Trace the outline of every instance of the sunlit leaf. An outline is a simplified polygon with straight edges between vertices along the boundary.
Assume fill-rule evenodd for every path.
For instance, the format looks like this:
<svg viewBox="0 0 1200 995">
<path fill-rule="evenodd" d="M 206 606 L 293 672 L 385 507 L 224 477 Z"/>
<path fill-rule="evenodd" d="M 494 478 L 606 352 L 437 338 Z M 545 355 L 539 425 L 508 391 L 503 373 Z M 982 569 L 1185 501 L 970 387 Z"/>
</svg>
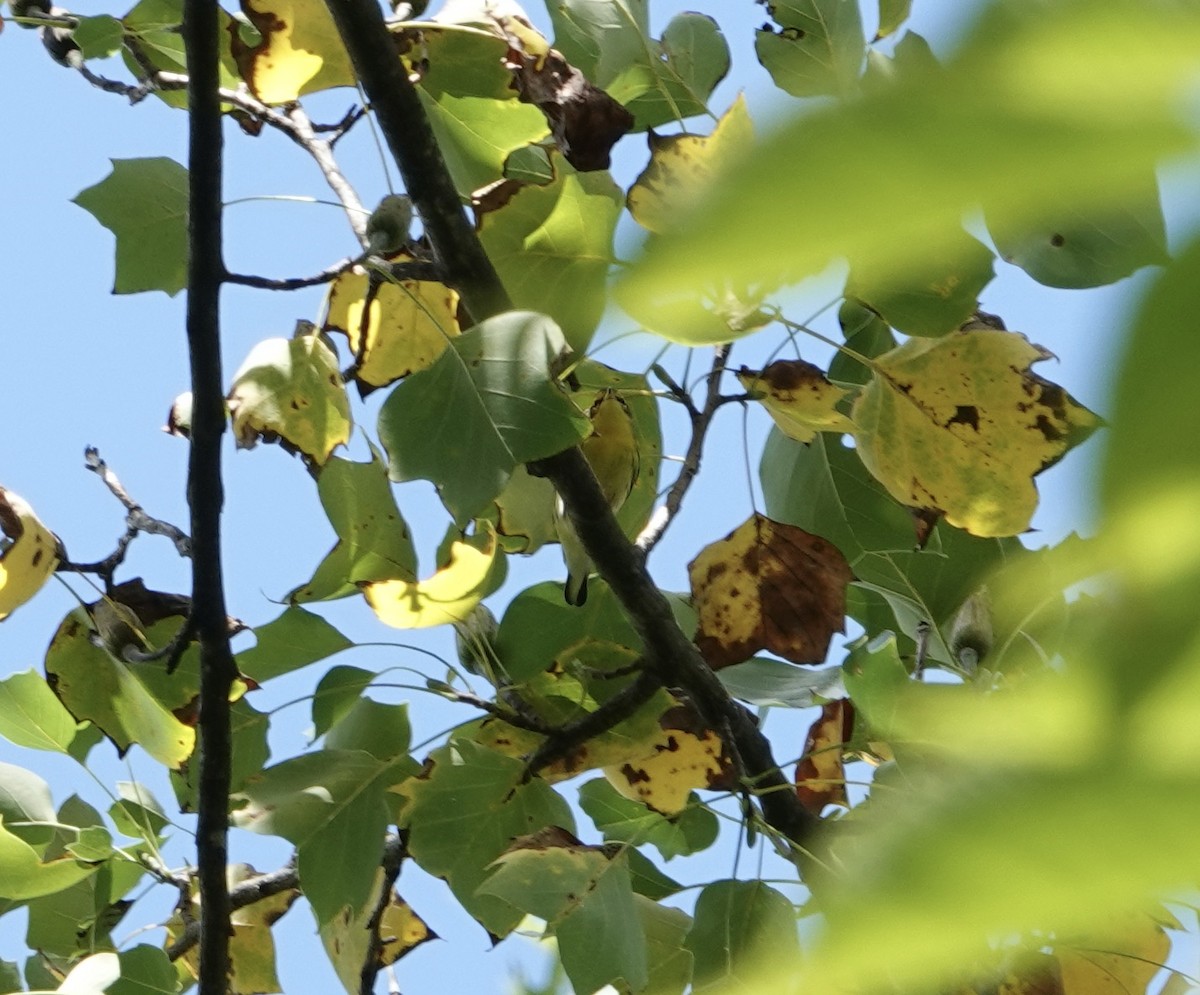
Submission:
<svg viewBox="0 0 1200 995">
<path fill-rule="evenodd" d="M 443 501 L 460 522 L 480 512 L 501 490 L 517 464 L 549 456 L 575 443 L 587 431 L 587 421 L 558 386 L 552 374 L 566 345 L 562 333 L 550 319 L 526 312 L 511 312 L 488 320 L 456 339 L 431 368 L 413 375 L 394 388 L 380 412 L 380 438 L 386 448 L 393 480 L 428 479 L 438 485 Z"/>
<path fill-rule="evenodd" d="M 343 651 L 354 644 L 323 618 L 296 606 L 289 606 L 276 619 L 255 628 L 256 645 L 238 654 L 237 659 L 240 672 L 260 683 Z"/>
<path fill-rule="evenodd" d="M 123 28 L 121 22 L 114 17 L 105 14 L 89 17 L 82 17 L 72 33 L 73 38 L 85 59 L 105 58 L 120 50 L 123 40 Z"/>
<path fill-rule="evenodd" d="M 288 339 L 276 338 L 264 340 L 254 347 L 235 375 L 227 401 L 238 446 L 251 449 L 259 441 L 277 441 L 289 451 L 302 453 L 318 465 L 324 464 L 336 447 L 349 442 L 351 422 L 348 400 L 338 367 L 336 354 L 315 331 Z"/>
<path fill-rule="evenodd" d="M 876 374 L 855 404 L 851 415 L 857 426 L 858 453 L 869 470 L 903 505 L 943 513 L 949 523 L 983 537 L 1015 535 L 1027 529 L 1038 500 L 1032 477 L 1054 463 L 1098 428 L 1099 419 L 1058 386 L 1031 372 L 1030 366 L 1051 356 L 1016 333 L 981 328 L 932 340 L 913 339 L 875 360 Z"/>
<path fill-rule="evenodd" d="M 176 970 L 162 948 L 145 943 L 118 952 L 121 977 L 105 989 L 106 995 L 173 995 L 181 989 Z"/>
<path fill-rule="evenodd" d="M 810 442 L 820 432 L 854 433 L 854 424 L 837 409 L 850 392 L 831 384 L 818 367 L 800 360 L 777 360 L 760 372 L 743 367 L 736 376 L 744 388 L 763 404 L 775 423 L 788 437 L 800 442 Z"/>
<path fill-rule="evenodd" d="M 879 21 L 874 41 L 879 41 L 895 33 L 908 18 L 912 9 L 913 0 L 878 0 L 878 9 Z"/>
<path fill-rule="evenodd" d="M 858 0 L 774 0 L 767 9 L 780 28 L 765 25 L 756 31 L 755 49 L 759 59 L 779 87 L 795 97 L 849 94 L 861 67 L 865 46 Z"/>
<path fill-rule="evenodd" d="M 613 233 L 622 208 L 621 190 L 606 171 L 579 173 L 557 154 L 550 155 L 556 178 L 548 184 L 520 186 L 499 206 L 479 201 L 476 211 L 479 236 L 516 308 L 545 313 L 560 326 L 568 344 L 577 352 L 585 353 L 604 309 L 608 274 L 613 258 Z"/>
<path fill-rule="evenodd" d="M 188 171 L 172 159 L 160 158 L 112 160 L 112 172 L 103 181 L 80 192 L 73 201 L 90 213 L 116 236 L 116 271 L 113 292 L 119 294 L 160 289 L 172 297 L 186 286 L 188 203 Z"/>
<path fill-rule="evenodd" d="M 10 490 L 0 487 L 0 530 L 4 538 L 0 542 L 0 622 L 19 606 L 34 596 L 54 572 L 59 562 L 59 541 L 40 521 L 27 502 Z"/>
<path fill-rule="evenodd" d="M 62 890 L 94 873 L 98 865 L 81 862 L 70 856 L 59 857 L 43 862 L 36 850 L 5 827 L 0 818 L 0 898 L 15 900 L 30 899 Z"/>
<path fill-rule="evenodd" d="M 64 753 L 75 738 L 78 725 L 41 676 L 31 669 L 14 674 L 0 682 L 0 734 L 18 746 Z"/>
<path fill-rule="evenodd" d="M 318 0 L 242 0 L 241 8 L 261 37 L 257 45 L 247 46 L 236 32 L 232 37 L 232 49 L 241 75 L 255 96 L 267 104 L 287 103 L 304 94 L 339 86 L 352 86 L 356 78 L 328 8 Z"/>
</svg>

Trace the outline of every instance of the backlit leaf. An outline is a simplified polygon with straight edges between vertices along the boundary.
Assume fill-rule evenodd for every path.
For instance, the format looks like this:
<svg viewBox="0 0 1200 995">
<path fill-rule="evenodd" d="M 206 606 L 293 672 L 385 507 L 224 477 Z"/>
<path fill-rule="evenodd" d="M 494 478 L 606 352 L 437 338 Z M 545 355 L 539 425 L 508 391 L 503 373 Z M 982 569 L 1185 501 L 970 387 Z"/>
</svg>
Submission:
<svg viewBox="0 0 1200 995">
<path fill-rule="evenodd" d="M 1036 506 L 1037 492 L 1031 478 L 1054 463 L 1098 427 L 1099 419 L 1056 385 L 1031 372 L 1030 366 L 1051 356 L 1016 333 L 981 328 L 932 340 L 912 339 L 876 360 L 876 374 L 852 408 L 859 454 L 869 470 L 903 505 L 943 513 L 949 523 L 983 537 L 1016 535 L 1027 528 Z"/>
<path fill-rule="evenodd" d="M 276 619 L 255 628 L 256 645 L 238 654 L 237 659 L 240 672 L 260 683 L 328 657 L 355 645 L 323 618 L 296 606 L 289 606 Z"/>
<path fill-rule="evenodd" d="M 313 331 L 290 339 L 276 338 L 264 340 L 254 347 L 235 375 L 227 401 L 238 446 L 251 449 L 259 441 L 277 441 L 289 451 L 302 453 L 318 465 L 324 464 L 336 447 L 349 441 L 351 425 L 349 405 L 334 351 Z"/>
<path fill-rule="evenodd" d="M 436 484 L 447 507 L 460 523 L 480 513 L 501 490 L 517 464 L 549 456 L 577 442 L 587 430 L 588 422 L 557 385 L 553 372 L 566 345 L 561 331 L 549 318 L 525 312 L 510 312 L 488 320 L 452 341 L 452 345 L 430 368 L 413 375 L 395 387 L 380 412 L 379 435 L 388 453 L 391 476 L 397 480 L 428 479 Z"/>
<path fill-rule="evenodd" d="M 849 93 L 861 67 L 865 46 L 858 0 L 773 0 L 767 10 L 779 26 L 779 31 L 767 25 L 756 31 L 755 49 L 759 59 L 777 85 L 791 95 L 801 97 Z"/>
<path fill-rule="evenodd" d="M 110 15 L 100 15 L 89 17 L 82 17 L 71 35 L 80 49 L 84 59 L 105 58 L 119 51 L 123 42 L 123 28 L 121 22 Z"/>
<path fill-rule="evenodd" d="M 852 571 L 835 545 L 797 528 L 755 514 L 725 538 L 707 546 L 688 567 L 701 629 L 695 640 L 706 660 L 715 668 L 745 661 L 760 649 L 767 649 L 795 663 L 814 664 L 823 661 L 832 634 L 843 629 L 845 609 L 845 588 Z"/>
<path fill-rule="evenodd" d="M 804 746 L 804 754 L 797 765 L 795 776 L 797 795 L 804 806 L 812 813 L 819 816 L 827 804 L 833 804 L 848 808 L 844 763 L 844 755 L 853 735 L 854 719 L 853 707 L 848 700 L 841 699 L 824 703 L 820 716 L 810 727 Z"/>
<path fill-rule="evenodd" d="M 364 394 L 431 365 L 444 350 L 448 339 L 460 333 L 457 317 L 459 294 L 440 283 L 410 280 L 381 282 L 372 300 L 364 338 L 363 308 L 369 281 L 367 273 L 349 271 L 338 277 L 330 288 L 323 331 L 338 331 L 346 334 L 355 362 L 353 376 Z M 389 257 L 389 263 L 404 263 L 412 256 Z"/>
<path fill-rule="evenodd" d="M 158 290 L 173 296 L 186 286 L 188 202 L 188 171 L 172 159 L 160 158 L 112 160 L 112 172 L 103 181 L 80 192 L 73 200 L 116 236 L 116 271 L 113 294 Z"/>
<path fill-rule="evenodd" d="M 836 408 L 850 393 L 831 383 L 818 367 L 800 360 L 777 360 L 761 371 L 756 372 L 744 367 L 736 375 L 744 388 L 762 403 L 778 427 L 789 437 L 801 442 L 810 442 L 820 432 L 854 433 L 853 423 Z"/>
<path fill-rule="evenodd" d="M 18 746 L 65 753 L 75 737 L 78 725 L 41 676 L 31 669 L 14 674 L 0 682 L 0 734 Z"/>
<path fill-rule="evenodd" d="M 0 543 L 0 621 L 4 620 L 18 607 L 34 596 L 54 572 L 58 564 L 59 541 L 39 520 L 28 503 L 10 490 L 0 487 L 0 530 L 5 538 Z"/>
<path fill-rule="evenodd" d="M 0 899 L 23 900 L 51 894 L 66 888 L 94 873 L 99 865 L 80 862 L 70 856 L 59 857 L 43 862 L 35 849 L 11 832 L 0 818 Z"/>
<path fill-rule="evenodd" d="M 878 0 L 878 8 L 879 22 L 874 41 L 879 41 L 895 33 L 908 18 L 911 11 L 913 0 Z"/>
<path fill-rule="evenodd" d="M 339 86 L 353 86 L 355 78 L 349 59 L 328 9 L 320 0 L 241 0 L 242 9 L 262 38 L 255 46 L 247 46 L 236 33 L 232 37 L 232 49 L 241 75 L 255 96 L 267 104 L 287 103 L 304 94 Z"/>
<path fill-rule="evenodd" d="M 607 279 L 613 256 L 613 233 L 622 208 L 621 190 L 606 171 L 578 172 L 557 154 L 550 155 L 556 178 L 548 184 L 519 186 L 499 207 L 480 200 L 476 209 L 478 234 L 516 308 L 544 313 L 556 321 L 572 350 L 584 354 L 604 310 Z"/>
</svg>

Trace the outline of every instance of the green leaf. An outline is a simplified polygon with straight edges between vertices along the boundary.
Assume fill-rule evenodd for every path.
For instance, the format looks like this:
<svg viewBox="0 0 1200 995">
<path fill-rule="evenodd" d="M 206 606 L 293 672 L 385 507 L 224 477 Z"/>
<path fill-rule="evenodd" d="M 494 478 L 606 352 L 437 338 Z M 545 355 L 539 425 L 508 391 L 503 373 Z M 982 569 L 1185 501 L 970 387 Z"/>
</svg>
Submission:
<svg viewBox="0 0 1200 995">
<path fill-rule="evenodd" d="M 705 850 L 715 842 L 719 829 L 716 816 L 700 804 L 697 796 L 693 793 L 684 812 L 671 819 L 621 795 L 607 780 L 602 778 L 586 782 L 579 790 L 579 803 L 608 841 L 628 843 L 634 846 L 653 844 L 665 860 Z"/>
<path fill-rule="evenodd" d="M 721 668 L 716 674 L 731 696 L 758 707 L 808 708 L 827 700 L 844 697 L 839 668 L 803 669 L 774 659 L 756 658 L 737 665 Z"/>
<path fill-rule="evenodd" d="M 313 737 L 320 737 L 346 716 L 360 698 L 362 693 L 378 676 L 375 672 L 347 665 L 339 665 L 331 668 L 321 677 L 312 700 Z"/>
<path fill-rule="evenodd" d="M 264 769 L 270 756 L 268 744 L 269 715 L 258 711 L 241 699 L 231 704 L 231 720 L 233 743 L 233 758 L 230 772 L 231 782 L 231 791 L 238 791 L 248 777 Z M 198 805 L 198 766 L 188 763 L 182 772 L 171 772 L 171 779 L 181 811 L 196 812 Z"/>
<path fill-rule="evenodd" d="M 170 158 L 112 160 L 112 173 L 101 182 L 80 192 L 73 202 L 85 209 L 116 236 L 116 273 L 113 292 L 119 294 L 158 290 L 173 296 L 186 286 L 188 202 L 188 174 L 185 168 Z"/>
<path fill-rule="evenodd" d="M 271 338 L 258 343 L 251 351 L 235 374 L 227 401 L 238 448 L 252 448 L 259 441 L 279 442 L 287 451 L 302 453 L 318 466 L 323 465 L 337 446 L 348 443 L 352 424 L 348 399 L 338 367 L 338 357 L 324 337 L 314 331 L 289 338 Z"/>
<path fill-rule="evenodd" d="M 65 753 L 75 738 L 78 725 L 47 684 L 42 676 L 31 669 L 13 675 L 0 682 L 0 733 L 16 745 L 28 748 Z"/>
<path fill-rule="evenodd" d="M 874 40 L 879 41 L 895 33 L 908 18 L 911 12 L 913 0 L 878 0 L 878 27 Z"/>
<path fill-rule="evenodd" d="M 323 466 L 318 477 L 318 491 L 322 505 L 338 538 L 333 548 L 325 557 L 308 583 L 290 592 L 287 600 L 297 603 L 335 599 L 357 593 L 362 582 L 396 579 L 416 580 L 417 559 L 409 529 L 398 508 L 388 480 L 386 463 L 374 450 L 371 463 L 359 463 L 334 457 Z"/>
<path fill-rule="evenodd" d="M 109 809 L 109 814 L 119 831 L 128 836 L 154 840 L 170 822 L 161 804 L 150 790 L 140 782 L 118 781 L 116 785 L 118 798 Z"/>
<path fill-rule="evenodd" d="M 141 944 L 118 952 L 121 974 L 120 979 L 106 989 L 107 995 L 172 995 L 180 991 L 181 986 L 174 966 L 161 948 L 145 944 Z"/>
<path fill-rule="evenodd" d="M 555 932 L 564 968 L 576 992 L 595 992 L 608 985 L 623 985 L 640 992 L 647 985 L 649 974 L 646 939 L 642 932 L 628 870 L 621 856 L 611 861 L 580 903 L 556 927 Z"/>
<path fill-rule="evenodd" d="M 502 488 L 517 464 L 549 456 L 577 442 L 587 430 L 588 422 L 557 385 L 551 373 L 565 345 L 561 332 L 549 318 L 525 312 L 511 312 L 489 319 L 455 339 L 433 366 L 410 376 L 393 390 L 380 411 L 379 434 L 389 456 L 391 476 L 398 480 L 425 479 L 435 482 L 448 509 L 460 523 L 483 511 Z"/>
<path fill-rule="evenodd" d="M 124 30 L 121 21 L 109 15 L 99 15 L 88 17 L 81 17 L 77 26 L 71 34 L 85 59 L 102 58 L 108 57 L 121 49 Z"/>
<path fill-rule="evenodd" d="M 881 273 L 919 267 L 939 257 L 966 213 L 981 205 L 1009 217 L 1031 220 L 1049 210 L 1086 212 L 1139 201 L 1147 172 L 1159 158 L 1192 148 L 1193 136 L 1177 119 L 1175 96 L 1194 69 L 1193 55 L 1200 40 L 1200 20 L 1190 8 L 1146 8 L 1129 0 L 1095 7 L 1077 3 L 993 7 L 945 70 L 916 72 L 858 100 L 804 115 L 780 128 L 745 160 L 737 178 L 699 200 L 678 228 L 653 241 L 616 287 L 621 305 L 648 328 L 683 338 L 696 317 L 696 287 L 756 285 L 769 289 L 810 276 L 841 255 Z M 780 224 L 779 176 L 793 188 L 815 193 Z"/>
<path fill-rule="evenodd" d="M 52 825 L 56 820 L 55 812 L 49 786 L 43 779 L 34 773 L 18 766 L 0 762 L 0 816 L 9 827 L 9 832 L 41 852 L 55 835 Z M 16 823 L 35 823 L 35 825 L 16 825 Z"/>
<path fill-rule="evenodd" d="M 422 76 L 419 93 L 457 190 L 464 197 L 504 176 L 504 165 L 511 152 L 547 136 L 549 129 L 544 116 L 535 106 L 520 102 L 511 86 L 512 74 L 502 65 L 506 47 L 502 38 L 433 27 L 423 31 L 422 56 L 428 60 L 428 69 Z"/>
<path fill-rule="evenodd" d="M 638 894 L 634 900 L 642 931 L 645 936 L 649 974 L 645 995 L 681 995 L 691 981 L 693 970 L 693 956 L 684 946 L 685 938 L 692 925 L 692 918 L 681 910 L 661 905 Z"/>
<path fill-rule="evenodd" d="M 0 993 L 7 995 L 16 992 L 24 992 L 19 966 L 16 962 L 0 959 Z"/>
<path fill-rule="evenodd" d="M 495 210 L 477 211 L 480 238 L 516 308 L 544 313 L 557 322 L 572 350 L 585 353 L 605 307 L 607 279 L 613 259 L 613 232 L 623 207 L 623 194 L 607 171 L 576 172 L 557 152 L 550 155 L 556 178 L 548 184 L 523 186 Z"/>
<path fill-rule="evenodd" d="M 0 899 L 24 900 L 61 891 L 94 873 L 97 865 L 78 862 L 72 857 L 59 857 L 42 862 L 36 850 L 6 827 L 0 818 Z"/>
<path fill-rule="evenodd" d="M 335 724 L 326 737 L 325 748 L 329 750 L 362 750 L 382 761 L 387 762 L 406 755 L 410 746 L 411 734 L 407 704 L 383 704 L 368 698 L 359 698 L 341 720 Z"/>
<path fill-rule="evenodd" d="M 641 130 L 706 112 L 708 96 L 729 70 L 729 47 L 713 19 L 689 11 L 672 18 L 659 43 L 649 37 L 646 0 L 567 0 L 548 8 L 555 31 L 555 47 L 594 84 L 622 103 L 635 115 L 635 128 Z"/>
<path fill-rule="evenodd" d="M 908 335 L 939 336 L 956 329 L 976 311 L 979 294 L 994 276 L 993 255 L 988 248 L 958 228 L 957 234 L 945 239 L 944 254 L 935 260 L 926 259 L 918 270 L 898 272 L 891 268 L 882 273 L 873 273 L 867 268 L 852 266 L 846 287 L 846 297 L 856 299 L 878 314 L 892 327 Z"/>
<path fill-rule="evenodd" d="M 1090 211 L 1055 211 L 1033 222 L 1007 222 L 1003 216 L 988 215 L 988 228 L 1003 259 L 1020 267 L 1034 279 L 1047 286 L 1065 288 L 1089 288 L 1114 283 L 1144 266 L 1165 264 L 1168 259 L 1164 218 L 1155 179 L 1151 175 L 1142 194 L 1130 197 L 1127 201 Z"/>
<path fill-rule="evenodd" d="M 418 864 L 430 874 L 444 879 L 465 909 L 496 937 L 504 936 L 515 927 L 523 915 L 506 902 L 476 891 L 487 874 L 487 866 L 505 851 L 513 838 L 531 833 L 549 825 L 573 829 L 573 818 L 564 800 L 539 778 L 522 785 L 525 766 L 521 760 L 505 757 L 467 740 L 437 750 L 431 755 L 432 770 L 403 789 L 412 798 L 406 813 L 409 830 L 409 851 Z"/>
<path fill-rule="evenodd" d="M 103 826 L 90 826 L 81 831 L 76 841 L 67 843 L 65 848 L 68 853 L 80 860 L 95 863 L 106 860 L 114 854 L 112 835 Z"/>
<path fill-rule="evenodd" d="M 278 618 L 254 629 L 257 642 L 255 646 L 237 655 L 236 660 L 240 673 L 260 683 L 339 653 L 355 645 L 327 621 L 319 616 L 293 605 L 288 607 Z"/>
<path fill-rule="evenodd" d="M 299 875 L 305 896 L 309 899 L 319 923 L 327 923 L 347 905 L 358 909 L 367 899 L 382 852 L 388 816 L 383 797 L 387 766 L 369 754 L 359 751 L 328 750 L 300 756 L 275 765 L 250 778 L 234 799 L 243 804 L 230 815 L 234 825 L 257 833 L 282 836 L 297 846 Z"/>
<path fill-rule="evenodd" d="M 654 863 L 636 849 L 631 848 L 624 851 L 629 868 L 632 888 L 635 893 L 656 903 L 683 890 L 684 886 L 659 870 Z"/>
<path fill-rule="evenodd" d="M 48 678 L 53 680 L 55 692 L 76 718 L 91 721 L 111 740 L 121 754 L 136 742 L 164 766 L 175 769 L 190 756 L 195 742 L 195 728 L 181 722 L 173 713 L 148 687 L 144 678 L 162 676 L 162 667 L 155 663 L 152 670 L 123 664 L 90 641 L 91 626 L 83 609 L 76 609 L 67 615 L 53 637 L 46 654 L 45 667 Z M 177 670 L 174 683 L 181 686 L 186 675 Z M 159 625 L 178 627 L 179 619 L 162 621 Z"/>
<path fill-rule="evenodd" d="M 767 9 L 782 29 L 777 32 L 767 26 L 756 31 L 755 49 L 759 59 L 777 85 L 791 95 L 799 97 L 848 94 L 858 76 L 865 49 L 862 21 L 857 0 L 775 0 Z"/>
<path fill-rule="evenodd" d="M 759 881 L 725 880 L 705 886 L 697 900 L 692 927 L 684 944 L 694 958 L 694 990 L 698 992 L 719 988 L 728 983 L 746 979 L 765 963 L 785 963 L 799 952 L 799 945 L 795 909 L 781 893 Z"/>
</svg>

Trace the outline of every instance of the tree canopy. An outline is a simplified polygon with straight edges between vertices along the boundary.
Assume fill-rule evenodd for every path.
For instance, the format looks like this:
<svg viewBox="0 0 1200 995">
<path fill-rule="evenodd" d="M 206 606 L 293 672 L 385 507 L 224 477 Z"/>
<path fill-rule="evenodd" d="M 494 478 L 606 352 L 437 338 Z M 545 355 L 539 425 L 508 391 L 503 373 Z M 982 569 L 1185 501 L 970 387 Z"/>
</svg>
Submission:
<svg viewBox="0 0 1200 995">
<path fill-rule="evenodd" d="M 74 197 L 74 225 L 106 228 L 112 259 L 54 259 L 62 278 L 101 270 L 113 294 L 168 301 L 184 293 L 161 335 L 189 357 L 168 370 L 115 328 L 88 328 L 112 353 L 102 395 L 160 397 L 170 440 L 139 418 L 125 426 L 124 454 L 175 454 L 149 474 L 138 458 L 117 459 L 106 440 L 83 453 L 108 496 L 71 493 L 68 511 L 0 477 L 0 637 L 35 616 L 42 664 L 0 674 L 0 991 L 134 994 L 304 991 L 314 953 L 274 941 L 279 922 L 311 914 L 310 934 L 347 993 L 450 988 L 460 949 L 537 938 L 518 991 L 939 993 L 941 995 L 1200 991 L 1177 964 L 1197 930 L 1200 248 L 1192 205 L 1200 16 L 1189 4 L 1077 1 L 981 3 L 959 38 L 938 53 L 912 26 L 912 0 L 799 0 L 652 20 L 648 0 L 140 0 L 108 11 L 8 0 L 4 45 L 36 38 L 86 98 L 183 121 L 187 152 L 148 128 Z M 1000 273 L 1023 273 L 1026 287 L 1096 291 L 1140 274 L 1109 396 L 1075 398 L 1032 324 L 986 308 Z M 1049 543 L 1033 532 L 1042 476 L 1093 435 L 1103 441 L 1090 490 L 1064 520 L 1095 526 Z M 334 210 L 288 193 L 294 162 L 317 175 Z M 721 82 L 757 67 L 775 97 Z M 12 435 L 38 434 L 30 413 L 1 408 Z M 287 327 L 256 324 L 262 298 Z M 85 427 L 88 405 L 53 399 Z"/>
</svg>

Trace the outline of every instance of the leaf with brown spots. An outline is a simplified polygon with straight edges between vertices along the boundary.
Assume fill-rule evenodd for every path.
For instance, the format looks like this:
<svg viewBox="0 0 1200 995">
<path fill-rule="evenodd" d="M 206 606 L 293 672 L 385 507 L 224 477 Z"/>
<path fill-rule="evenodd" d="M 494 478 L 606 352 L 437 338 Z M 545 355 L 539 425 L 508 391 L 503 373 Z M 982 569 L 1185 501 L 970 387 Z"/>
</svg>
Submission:
<svg viewBox="0 0 1200 995">
<path fill-rule="evenodd" d="M 570 164 L 580 172 L 608 169 L 612 146 L 634 126 L 634 116 L 605 92 L 591 83 L 557 51 L 522 17 L 513 15 L 496 18 L 510 45 L 504 63 L 513 74 L 513 84 L 522 102 L 534 104 L 545 115 L 556 145 Z"/>
<path fill-rule="evenodd" d="M 797 795 L 801 803 L 815 815 L 820 815 L 826 805 L 832 804 L 848 807 L 844 765 L 846 746 L 852 738 L 854 722 L 853 704 L 846 698 L 824 703 L 820 716 L 811 726 L 807 735 L 802 759 L 797 764 L 795 778 Z"/>
<path fill-rule="evenodd" d="M 296 100 L 301 95 L 338 86 L 354 86 L 355 78 L 350 62 L 332 18 L 322 0 L 242 0 L 242 9 L 262 38 L 257 45 L 251 46 L 242 41 L 235 22 L 229 28 L 231 49 L 240 73 L 255 96 L 266 104 L 281 104 Z"/>
<path fill-rule="evenodd" d="M 742 386 L 759 400 L 781 430 L 791 438 L 803 443 L 811 442 L 819 432 L 854 433 L 854 424 L 836 408 L 848 395 L 847 391 L 832 384 L 817 366 L 800 360 L 778 360 L 758 373 L 743 366 L 737 375 Z"/>
<path fill-rule="evenodd" d="M 369 280 L 367 273 L 353 271 L 342 274 L 331 285 L 323 331 L 345 333 L 355 358 L 353 375 L 362 396 L 431 365 L 443 352 L 449 339 L 460 334 L 458 316 L 459 294 L 439 282 L 407 280 L 382 282 L 372 297 L 367 321 L 363 315 Z M 406 253 L 388 259 L 394 263 L 411 261 L 413 256 Z"/>
<path fill-rule="evenodd" d="M 59 561 L 59 540 L 39 520 L 28 503 L 11 491 L 0 486 L 0 530 L 4 537 L 0 542 L 0 621 L 4 620 L 11 612 L 34 596 L 54 572 Z"/>
<path fill-rule="evenodd" d="M 980 537 L 1012 536 L 1026 530 L 1038 502 L 1033 477 L 1056 462 L 1098 428 L 1101 420 L 1057 385 L 1031 372 L 1030 366 L 1052 355 L 1017 333 L 977 327 L 937 339 L 912 339 L 874 360 L 874 375 L 853 407 L 858 453 L 867 468 L 897 500 L 909 506 L 942 513 L 949 523 Z"/>
<path fill-rule="evenodd" d="M 279 443 L 288 451 L 302 453 L 318 465 L 323 465 L 335 448 L 349 441 L 351 422 L 348 400 L 337 364 L 337 357 L 322 336 L 312 330 L 291 339 L 271 338 L 256 345 L 238 370 L 227 400 L 238 448 L 252 448 L 260 440 Z M 298 324 L 298 333 L 312 327 L 304 322 Z"/>
<path fill-rule="evenodd" d="M 816 664 L 824 660 L 832 634 L 843 630 L 846 587 L 853 575 L 842 553 L 831 543 L 798 528 L 755 514 L 728 536 L 706 547 L 689 566 L 692 594 L 700 622 L 696 642 L 708 663 L 715 669 L 745 661 L 763 648 L 797 664 Z"/>
</svg>

